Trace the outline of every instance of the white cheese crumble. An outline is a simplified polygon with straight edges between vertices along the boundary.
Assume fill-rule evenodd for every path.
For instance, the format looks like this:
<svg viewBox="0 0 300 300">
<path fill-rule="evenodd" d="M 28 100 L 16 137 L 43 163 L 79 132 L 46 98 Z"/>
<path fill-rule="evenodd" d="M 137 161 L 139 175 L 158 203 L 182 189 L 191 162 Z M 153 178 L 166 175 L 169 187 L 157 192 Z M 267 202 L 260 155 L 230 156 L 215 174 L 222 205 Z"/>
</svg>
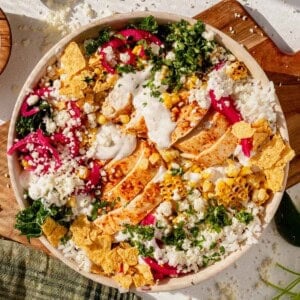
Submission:
<svg viewBox="0 0 300 300">
<path fill-rule="evenodd" d="M 31 106 L 37 103 L 39 99 L 40 98 L 36 95 L 30 95 L 27 99 L 27 103 L 30 107 Z"/>
<path fill-rule="evenodd" d="M 214 40 L 214 32 L 212 31 L 206 31 L 208 30 L 204 31 L 202 34 L 202 37 L 208 41 L 210 41 Z"/>
</svg>

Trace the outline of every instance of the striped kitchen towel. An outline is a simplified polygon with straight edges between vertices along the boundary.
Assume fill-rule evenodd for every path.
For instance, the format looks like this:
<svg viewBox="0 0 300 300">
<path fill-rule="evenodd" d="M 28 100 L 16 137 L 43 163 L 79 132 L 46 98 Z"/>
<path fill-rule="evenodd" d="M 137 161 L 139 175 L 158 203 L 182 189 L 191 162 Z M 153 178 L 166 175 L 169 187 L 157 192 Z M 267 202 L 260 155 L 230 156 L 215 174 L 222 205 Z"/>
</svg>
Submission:
<svg viewBox="0 0 300 300">
<path fill-rule="evenodd" d="M 94 282 L 82 276 L 71 269 L 57 259 L 48 256 L 44 253 L 24 246 L 15 242 L 0 239 L 0 299 L 28 299 L 32 300 L 39 299 L 43 300 L 48 299 L 61 299 L 65 300 L 70 299 L 99 299 L 104 300 L 108 299 L 131 300 L 137 300 L 141 298 L 132 293 L 119 293 L 117 289 L 111 288 Z"/>
</svg>

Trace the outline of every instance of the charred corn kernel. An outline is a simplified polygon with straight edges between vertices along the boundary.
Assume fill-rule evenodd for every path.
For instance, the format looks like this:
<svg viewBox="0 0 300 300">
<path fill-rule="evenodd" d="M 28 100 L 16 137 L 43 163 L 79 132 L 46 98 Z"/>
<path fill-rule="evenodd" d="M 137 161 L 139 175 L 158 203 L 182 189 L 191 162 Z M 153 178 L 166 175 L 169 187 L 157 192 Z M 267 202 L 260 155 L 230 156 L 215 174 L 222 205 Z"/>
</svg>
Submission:
<svg viewBox="0 0 300 300">
<path fill-rule="evenodd" d="M 195 165 L 192 165 L 190 170 L 192 171 L 190 172 L 197 173 L 201 173 L 202 170 L 201 169 L 198 165 L 194 164 Z"/>
<path fill-rule="evenodd" d="M 149 158 L 150 163 L 153 165 L 159 161 L 160 159 L 160 155 L 157 153 L 153 153 Z"/>
<path fill-rule="evenodd" d="M 147 158 L 143 158 L 145 159 L 142 159 L 139 165 L 139 167 L 143 170 L 147 170 L 149 165 L 149 160 Z"/>
<path fill-rule="evenodd" d="M 120 118 L 120 122 L 123 124 L 125 124 L 129 123 L 130 119 L 129 115 L 120 115 L 119 120 Z"/>
<path fill-rule="evenodd" d="M 174 106 L 176 104 L 181 100 L 178 94 L 177 93 L 173 93 L 171 96 L 171 101 Z"/>
<path fill-rule="evenodd" d="M 240 172 L 240 168 L 238 166 L 231 164 L 227 167 L 226 168 L 225 172 L 227 176 L 232 177 L 236 177 L 238 176 Z"/>
<path fill-rule="evenodd" d="M 180 199 L 186 197 L 186 189 L 185 185 L 182 180 L 181 176 L 177 175 L 176 176 L 172 176 L 169 172 L 164 175 L 164 179 L 160 184 L 160 193 L 164 201 L 169 201 L 173 200 L 173 195 L 175 190 L 176 190 L 178 195 L 179 195 Z"/>
<path fill-rule="evenodd" d="M 207 171 L 203 171 L 202 173 L 201 171 L 201 177 L 204 179 L 209 179 L 211 177 L 211 173 Z"/>
<path fill-rule="evenodd" d="M 21 164 L 24 168 L 25 169 L 29 167 L 30 167 L 30 165 L 27 160 L 23 159 L 21 160 Z"/>
<path fill-rule="evenodd" d="M 160 80 L 164 79 L 166 76 L 168 72 L 168 67 L 164 65 L 163 66 L 161 72 L 161 76 Z"/>
<path fill-rule="evenodd" d="M 259 188 L 258 194 L 257 196 L 259 201 L 265 201 L 266 198 L 268 198 L 268 195 L 265 189 L 261 188 L 260 190 Z"/>
<path fill-rule="evenodd" d="M 235 179 L 231 178 L 226 178 L 225 181 L 227 185 L 233 185 L 235 181 Z"/>
<path fill-rule="evenodd" d="M 103 72 L 99 69 L 101 68 L 95 68 L 94 71 L 95 74 L 99 75 Z"/>
<path fill-rule="evenodd" d="M 210 198 L 214 198 L 215 194 L 211 192 L 208 192 L 207 194 L 207 198 L 210 199 Z"/>
<path fill-rule="evenodd" d="M 226 68 L 226 74 L 234 80 L 240 80 L 245 78 L 248 76 L 248 72 L 247 67 L 243 63 L 239 61 L 235 61 Z"/>
<path fill-rule="evenodd" d="M 160 150 L 159 152 L 162 157 L 164 161 L 168 163 L 173 161 L 177 158 L 179 157 L 179 151 L 177 150 L 172 149 L 170 150 Z"/>
<path fill-rule="evenodd" d="M 82 109 L 85 102 L 85 99 L 83 98 L 78 100 L 77 99 L 76 103 L 78 107 Z"/>
<path fill-rule="evenodd" d="M 240 176 L 243 176 L 252 174 L 252 171 L 250 167 L 247 167 L 243 166 L 240 172 Z"/>
<path fill-rule="evenodd" d="M 66 203 L 66 206 L 69 207 L 76 207 L 76 197 L 74 196 L 70 196 L 72 197 L 69 197 Z"/>
<path fill-rule="evenodd" d="M 53 102 L 54 107 L 58 110 L 59 110 L 59 111 L 64 109 L 66 106 L 66 102 L 60 101 L 56 101 L 58 102 Z"/>
<path fill-rule="evenodd" d="M 138 54 L 139 56 L 142 49 L 142 45 L 138 45 L 134 47 L 132 51 L 133 54 L 138 56 Z"/>
<path fill-rule="evenodd" d="M 189 181 L 188 184 L 189 187 L 191 188 L 195 188 L 197 185 L 197 183 L 193 181 Z"/>
<path fill-rule="evenodd" d="M 80 166 L 77 171 L 77 174 L 80 179 L 86 179 L 88 177 L 89 173 L 89 172 L 88 168 L 84 166 Z"/>
<path fill-rule="evenodd" d="M 205 180 L 203 183 L 202 190 L 203 188 L 203 192 L 209 192 L 213 190 L 213 186 L 212 182 L 208 181 L 210 180 Z"/>
<path fill-rule="evenodd" d="M 193 89 L 196 85 L 197 80 L 198 80 L 197 76 L 193 75 L 191 76 L 187 79 L 186 86 L 187 89 Z"/>
<path fill-rule="evenodd" d="M 107 123 L 107 120 L 105 116 L 101 114 L 100 113 L 97 117 L 97 123 L 101 125 L 103 125 Z"/>
<path fill-rule="evenodd" d="M 170 94 L 168 93 L 162 93 L 162 96 L 163 102 L 167 109 L 168 107 L 168 109 L 172 108 L 172 99 Z"/>
</svg>

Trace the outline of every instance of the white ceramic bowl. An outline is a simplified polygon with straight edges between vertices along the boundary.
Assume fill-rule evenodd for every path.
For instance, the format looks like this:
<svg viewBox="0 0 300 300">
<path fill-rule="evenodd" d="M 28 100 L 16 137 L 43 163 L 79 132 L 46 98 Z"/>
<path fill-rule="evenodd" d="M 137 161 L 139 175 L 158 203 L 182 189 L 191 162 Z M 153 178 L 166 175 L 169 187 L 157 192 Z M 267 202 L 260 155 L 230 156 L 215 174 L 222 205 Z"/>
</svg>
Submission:
<svg viewBox="0 0 300 300">
<path fill-rule="evenodd" d="M 84 39 L 97 36 L 100 29 L 109 26 L 115 29 L 120 29 L 127 24 L 149 15 L 153 15 L 159 23 L 174 22 L 184 19 L 193 24 L 196 20 L 168 13 L 146 12 L 137 12 L 139 13 L 119 14 L 105 18 L 85 26 L 64 38 L 48 51 L 31 72 L 20 93 L 14 108 L 9 130 L 8 143 L 8 149 L 12 146 L 15 136 L 15 123 L 18 116 L 20 108 L 28 88 L 33 88 L 45 73 L 47 66 L 55 62 L 67 44 L 71 41 L 83 41 Z M 196 273 L 177 278 L 171 278 L 163 281 L 159 284 L 147 289 L 147 291 L 168 291 L 188 287 L 207 279 L 215 275 L 223 270 L 234 262 L 252 246 L 246 245 L 239 250 L 231 254 L 224 259 Z M 218 42 L 222 44 L 234 54 L 237 58 L 245 63 L 254 78 L 259 80 L 264 84 L 268 84 L 268 78 L 264 72 L 255 60 L 242 46 L 220 31 L 206 24 L 208 29 L 213 31 Z M 39 239 L 49 250 L 53 254 L 70 267 L 88 278 L 105 285 L 117 287 L 116 283 L 112 279 L 103 276 L 80 271 L 75 263 L 67 259 L 43 237 Z M 23 190 L 19 181 L 19 176 L 21 169 L 15 153 L 13 156 L 8 156 L 8 164 L 10 176 L 15 195 L 21 209 L 26 208 L 26 202 L 23 198 Z M 277 192 L 274 196 L 273 200 L 267 204 L 265 212 L 265 226 L 270 222 L 274 215 L 280 202 L 283 192 Z M 288 134 L 285 119 L 278 98 L 276 107 L 279 129 L 284 139 L 288 140 Z M 288 171 L 288 166 L 286 166 L 285 172 L 284 187 L 286 183 Z"/>
</svg>

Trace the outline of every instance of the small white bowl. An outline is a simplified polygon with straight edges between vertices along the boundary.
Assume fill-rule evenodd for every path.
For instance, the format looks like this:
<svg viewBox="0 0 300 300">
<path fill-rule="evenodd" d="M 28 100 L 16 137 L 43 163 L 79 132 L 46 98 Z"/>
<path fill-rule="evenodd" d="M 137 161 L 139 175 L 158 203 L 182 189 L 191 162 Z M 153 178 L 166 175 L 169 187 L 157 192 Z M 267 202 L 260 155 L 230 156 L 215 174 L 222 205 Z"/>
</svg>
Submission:
<svg viewBox="0 0 300 300">
<path fill-rule="evenodd" d="M 110 27 L 116 29 L 121 29 L 127 24 L 147 16 L 153 15 L 159 23 L 175 22 L 184 19 L 193 24 L 197 20 L 173 14 L 152 12 L 136 12 L 138 13 L 119 14 L 105 18 L 85 26 L 64 38 L 48 51 L 31 72 L 20 93 L 15 106 L 10 124 L 8 139 L 8 149 L 13 145 L 15 134 L 15 125 L 20 109 L 22 103 L 28 89 L 34 87 L 45 73 L 47 66 L 53 64 L 60 55 L 65 46 L 71 41 L 82 41 L 87 38 L 96 37 L 99 31 L 105 27 Z M 234 262 L 252 246 L 250 245 L 244 245 L 237 251 L 231 254 L 224 259 L 195 273 L 181 277 L 168 279 L 161 281 L 159 285 L 152 286 L 146 289 L 138 289 L 152 292 L 157 291 L 169 291 L 187 287 L 194 285 L 215 275 L 229 266 Z M 217 41 L 228 49 L 240 60 L 244 62 L 254 78 L 260 80 L 263 84 L 267 84 L 269 80 L 264 72 L 252 56 L 238 43 L 220 31 L 206 24 L 208 29 L 214 31 Z M 49 250 L 53 254 L 71 268 L 90 279 L 108 286 L 117 287 L 115 281 L 107 277 L 86 272 L 80 271 L 75 263 L 67 259 L 43 237 L 39 239 Z M 20 184 L 19 177 L 21 169 L 16 154 L 8 157 L 8 164 L 10 176 L 15 195 L 21 209 L 25 208 L 27 204 L 23 197 L 23 190 Z M 272 200 L 266 206 L 264 222 L 264 228 L 271 221 L 277 209 L 284 192 L 277 192 Z M 280 132 L 284 139 L 288 140 L 288 133 L 285 119 L 278 98 L 276 108 L 278 120 L 278 125 Z M 288 164 L 285 169 L 284 188 L 286 183 L 288 171 Z"/>
</svg>

